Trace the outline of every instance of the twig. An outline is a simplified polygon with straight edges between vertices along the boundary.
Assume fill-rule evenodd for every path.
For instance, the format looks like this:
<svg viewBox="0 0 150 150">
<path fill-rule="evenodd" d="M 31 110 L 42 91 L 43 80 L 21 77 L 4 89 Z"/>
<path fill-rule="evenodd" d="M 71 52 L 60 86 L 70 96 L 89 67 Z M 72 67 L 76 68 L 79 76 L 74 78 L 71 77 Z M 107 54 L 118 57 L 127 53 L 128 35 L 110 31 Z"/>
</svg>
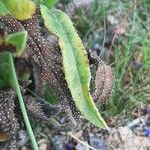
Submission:
<svg viewBox="0 0 150 150">
<path fill-rule="evenodd" d="M 88 148 L 92 150 L 98 150 L 92 147 L 88 144 L 82 141 L 71 133 L 72 132 L 68 132 L 68 135 L 72 137 L 72 138 L 76 140 L 83 145 Z"/>
</svg>

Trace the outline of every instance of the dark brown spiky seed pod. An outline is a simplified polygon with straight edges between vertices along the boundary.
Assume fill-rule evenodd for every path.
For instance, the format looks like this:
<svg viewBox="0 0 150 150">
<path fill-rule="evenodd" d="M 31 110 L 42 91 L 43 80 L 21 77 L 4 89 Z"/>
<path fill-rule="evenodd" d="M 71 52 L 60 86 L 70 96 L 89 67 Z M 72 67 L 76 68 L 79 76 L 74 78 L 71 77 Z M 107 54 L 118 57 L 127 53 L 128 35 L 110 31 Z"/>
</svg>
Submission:
<svg viewBox="0 0 150 150">
<path fill-rule="evenodd" d="M 58 114 L 61 110 L 61 107 L 59 106 L 55 106 L 51 105 L 44 100 L 40 98 L 35 98 L 31 96 L 27 95 L 29 96 L 25 96 L 24 98 L 27 111 L 28 114 L 31 120 L 35 121 L 33 122 L 38 121 L 42 122 L 47 125 L 48 125 L 49 128 L 53 130 L 60 131 L 68 131 L 72 129 L 72 126 L 67 125 L 69 124 L 62 125 L 57 122 L 53 117 Z"/>
<path fill-rule="evenodd" d="M 107 65 L 104 62 L 103 64 L 99 64 L 98 67 L 98 69 L 96 73 L 95 82 L 95 87 L 96 89 L 94 93 L 95 97 L 95 100 L 96 102 L 101 104 L 106 102 L 106 100 L 108 100 L 112 91 L 113 87 L 114 77 L 114 73 L 111 67 Z"/>
<path fill-rule="evenodd" d="M 51 47 L 50 42 L 48 42 L 46 38 L 42 36 L 41 32 L 40 31 L 38 19 L 38 15 L 36 14 L 31 19 L 24 21 L 21 22 L 24 27 L 28 32 L 30 36 L 30 41 L 32 40 L 35 42 L 30 42 L 29 44 L 31 48 L 32 50 L 32 48 L 37 46 L 38 47 L 33 49 L 37 55 L 39 63 L 39 72 L 43 80 L 47 81 L 54 90 L 59 97 L 62 103 L 62 105 L 64 108 L 64 110 L 68 110 L 67 112 L 70 117 L 73 119 L 71 120 L 75 122 L 76 121 L 72 118 L 78 119 L 79 118 L 79 114 L 73 101 L 72 102 L 72 97 L 67 85 L 67 82 L 66 82 L 62 64 L 62 57 L 60 51 L 61 50 L 57 47 Z M 36 46 L 35 44 L 36 42 Z M 73 118 L 72 116 L 73 114 Z"/>
<path fill-rule="evenodd" d="M 34 98 L 31 96 L 25 96 L 24 98 L 27 111 L 28 114 L 30 118 L 34 120 L 34 119 L 37 120 L 42 121 L 46 123 L 50 122 L 49 121 L 49 119 L 43 111 L 39 102 L 36 102 Z"/>
<path fill-rule="evenodd" d="M 8 137 L 8 142 L 7 149 L 10 150 L 15 150 L 17 149 L 16 140 L 17 132 L 19 128 L 18 120 L 17 119 L 14 112 L 15 106 L 14 104 L 15 92 L 11 90 L 7 90 L 3 91 L 0 91 L 0 130 L 6 133 Z"/>
<path fill-rule="evenodd" d="M 5 16 L 0 16 L 0 20 L 1 26 L 2 26 L 7 29 L 7 30 L 11 32 L 15 32 L 24 31 L 24 27 L 13 17 L 11 15 L 7 15 Z"/>
<path fill-rule="evenodd" d="M 24 97 L 25 101 L 26 108 L 29 116 L 33 119 L 38 119 L 36 120 L 42 121 L 48 124 L 49 120 L 49 118 L 50 118 L 55 115 L 59 113 L 60 110 L 61 112 L 61 108 L 58 106 L 53 106 L 49 104 L 44 100 L 35 98 L 31 96 L 28 95 Z"/>
<path fill-rule="evenodd" d="M 41 83 L 46 81 L 47 82 L 48 82 L 58 96 L 61 102 L 63 109 L 70 118 L 74 125 L 77 119 L 79 119 L 79 112 L 78 112 L 74 102 L 73 102 L 71 94 L 68 88 L 63 69 L 62 62 L 62 58 L 59 47 L 52 48 L 50 44 L 45 37 L 42 36 L 40 31 L 38 19 L 38 14 L 35 14 L 31 19 L 24 21 L 20 21 L 20 22 L 14 19 L 13 17 L 9 16 L 2 18 L 0 18 L 0 21 L 7 26 L 13 32 L 25 30 L 29 31 L 28 32 L 28 39 L 27 43 L 31 52 L 30 59 L 31 63 L 35 69 L 36 70 L 37 70 L 39 75 L 41 78 Z"/>
<path fill-rule="evenodd" d="M 95 79 L 95 90 L 93 94 L 92 93 L 92 97 L 97 104 L 99 105 L 105 103 L 106 103 L 106 102 L 109 98 L 112 92 L 114 80 L 114 72 L 112 68 L 100 59 L 100 57 L 93 53 L 92 53 L 89 57 L 91 61 L 96 67 L 97 69 Z"/>
</svg>

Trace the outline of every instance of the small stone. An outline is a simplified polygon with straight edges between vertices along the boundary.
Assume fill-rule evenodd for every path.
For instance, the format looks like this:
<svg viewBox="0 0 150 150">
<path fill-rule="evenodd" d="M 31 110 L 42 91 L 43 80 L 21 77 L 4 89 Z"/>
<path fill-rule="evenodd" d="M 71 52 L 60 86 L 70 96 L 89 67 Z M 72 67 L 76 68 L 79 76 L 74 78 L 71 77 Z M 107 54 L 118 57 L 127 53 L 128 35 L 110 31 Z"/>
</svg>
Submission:
<svg viewBox="0 0 150 150">
<path fill-rule="evenodd" d="M 76 147 L 76 150 L 89 150 L 89 148 L 84 145 L 80 143 L 78 143 Z M 86 141 L 83 142 L 88 143 Z"/>
<path fill-rule="evenodd" d="M 21 150 L 29 150 L 26 146 L 22 146 L 24 147 L 21 147 Z"/>
<path fill-rule="evenodd" d="M 105 142 L 98 137 L 96 136 L 92 136 L 94 137 L 90 137 L 89 141 L 90 139 L 90 145 L 96 149 L 99 150 L 108 150 L 108 147 Z"/>
<path fill-rule="evenodd" d="M 24 130 L 20 130 L 18 136 L 19 143 L 18 141 L 19 146 L 23 146 L 27 143 L 28 139 L 28 135 L 27 134 Z"/>
<path fill-rule="evenodd" d="M 39 147 L 39 150 L 47 150 L 47 146 L 48 147 L 46 143 L 42 143 Z"/>
<path fill-rule="evenodd" d="M 44 143 L 48 142 L 47 139 L 42 139 L 38 141 L 39 146 L 40 145 Z"/>
<path fill-rule="evenodd" d="M 115 16 L 110 14 L 108 15 L 107 16 L 107 21 L 112 25 L 117 25 L 119 22 Z"/>
<path fill-rule="evenodd" d="M 54 147 L 55 150 L 63 150 L 64 148 L 63 149 L 64 145 L 65 141 L 66 141 L 65 137 L 64 137 L 61 135 L 55 135 L 52 139 Z"/>
<path fill-rule="evenodd" d="M 128 126 L 130 128 L 137 126 L 141 125 L 139 124 L 145 125 L 145 121 L 144 118 L 140 117 L 141 118 L 138 118 L 129 123 Z"/>
</svg>

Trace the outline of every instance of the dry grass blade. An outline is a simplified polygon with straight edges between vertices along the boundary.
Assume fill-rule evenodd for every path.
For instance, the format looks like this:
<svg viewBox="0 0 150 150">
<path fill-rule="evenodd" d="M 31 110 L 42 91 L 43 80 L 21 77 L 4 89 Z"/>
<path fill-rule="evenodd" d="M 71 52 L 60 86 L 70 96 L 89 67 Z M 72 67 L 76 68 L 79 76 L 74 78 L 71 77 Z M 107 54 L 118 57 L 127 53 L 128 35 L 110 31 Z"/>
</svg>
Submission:
<svg viewBox="0 0 150 150">
<path fill-rule="evenodd" d="M 92 150 L 98 150 L 92 147 L 88 144 L 84 142 L 72 134 L 72 132 L 68 132 L 68 135 L 79 142 L 80 143 L 86 147 Z"/>
</svg>

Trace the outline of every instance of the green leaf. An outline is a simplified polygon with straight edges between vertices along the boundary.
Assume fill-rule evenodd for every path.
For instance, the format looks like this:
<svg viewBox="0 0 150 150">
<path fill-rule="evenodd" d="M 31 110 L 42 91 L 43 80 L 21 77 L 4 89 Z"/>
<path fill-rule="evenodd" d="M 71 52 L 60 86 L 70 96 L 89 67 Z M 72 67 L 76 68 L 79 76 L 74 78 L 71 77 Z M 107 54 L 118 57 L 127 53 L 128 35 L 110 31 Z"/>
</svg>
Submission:
<svg viewBox="0 0 150 150">
<path fill-rule="evenodd" d="M 33 0 L 34 3 L 38 5 L 41 4 L 42 4 L 42 0 Z"/>
<path fill-rule="evenodd" d="M 44 5 L 48 7 L 49 8 L 53 7 L 57 2 L 57 0 L 43 0 L 42 3 Z"/>
<path fill-rule="evenodd" d="M 49 85 L 46 85 L 44 92 L 44 96 L 43 94 L 44 99 L 46 99 L 49 103 L 53 104 L 57 104 L 59 101 L 59 100 L 56 94 L 53 90 Z"/>
<path fill-rule="evenodd" d="M 0 16 L 2 16 L 8 14 L 9 12 L 2 1 L 0 1 Z"/>
<path fill-rule="evenodd" d="M 27 32 L 26 31 L 22 31 L 20 32 L 14 33 L 9 35 L 6 40 L 6 42 L 10 43 L 11 44 L 16 46 L 17 47 L 16 52 L 14 55 L 18 57 L 21 55 L 25 48 L 27 39 Z"/>
<path fill-rule="evenodd" d="M 20 20 L 24 20 L 32 18 L 32 16 L 35 12 L 36 7 L 34 2 L 31 0 L 2 0 L 4 3 L 6 7 L 9 11 L 16 19 Z"/>
<path fill-rule="evenodd" d="M 62 52 L 63 60 L 63 65 L 65 73 L 65 77 L 72 95 L 73 99 L 75 102 L 77 107 L 86 118 L 91 122 L 97 126 L 101 128 L 108 128 L 105 122 L 100 115 L 93 101 L 89 92 L 91 90 L 89 89 L 91 74 L 90 76 L 90 71 L 88 63 L 87 55 L 81 40 L 75 30 L 71 21 L 67 15 L 61 11 L 56 9 L 53 9 L 49 10 L 46 6 L 42 5 L 40 6 L 41 10 L 41 13 L 45 23 L 46 27 L 59 38 L 59 44 Z"/>
<path fill-rule="evenodd" d="M 6 88 L 8 87 L 15 88 L 14 79 L 12 77 L 12 73 L 10 67 L 8 55 L 10 53 L 6 52 L 2 52 L 4 53 L 0 53 L 0 65 L 1 63 L 0 68 L 0 79 L 2 84 L 0 86 L 2 88 Z"/>
<path fill-rule="evenodd" d="M 4 87 L 7 83 L 3 80 L 0 79 L 0 88 Z"/>
<path fill-rule="evenodd" d="M 10 61 L 9 57 L 10 53 L 8 52 L 4 52 L 0 53 L 0 65 L 1 63 L 0 68 L 0 73 L 1 71 L 0 76 L 0 82 L 4 84 L 1 84 L 0 87 L 2 88 L 8 87 L 10 88 L 14 88 L 15 90 L 16 86 L 15 81 L 12 73 L 12 69 L 10 65 Z"/>
<path fill-rule="evenodd" d="M 9 60 L 10 62 L 8 55 L 10 53 L 6 52 L 2 52 L 4 53 L 0 53 L 0 65 L 1 63 L 0 68 L 0 87 L 1 89 L 6 88 L 11 88 L 15 89 L 16 85 L 15 87 L 15 81 L 12 74 L 12 68 L 11 70 L 10 65 Z"/>
</svg>

